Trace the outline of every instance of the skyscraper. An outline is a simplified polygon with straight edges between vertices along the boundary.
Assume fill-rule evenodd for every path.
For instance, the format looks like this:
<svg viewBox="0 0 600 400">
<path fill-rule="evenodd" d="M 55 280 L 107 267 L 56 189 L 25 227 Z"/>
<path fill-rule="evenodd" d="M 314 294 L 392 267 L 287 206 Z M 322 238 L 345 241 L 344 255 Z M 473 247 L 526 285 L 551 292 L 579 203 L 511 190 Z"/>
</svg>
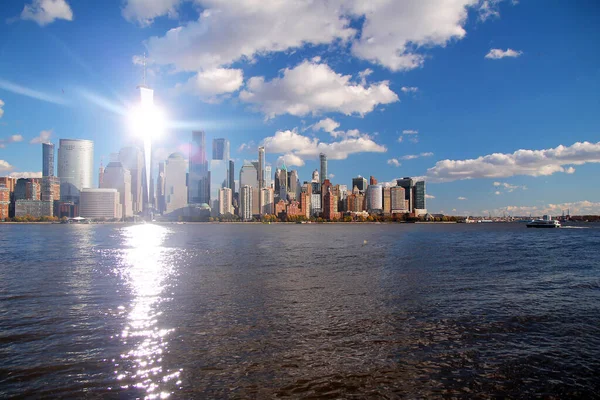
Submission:
<svg viewBox="0 0 600 400">
<path fill-rule="evenodd" d="M 159 166 L 157 179 L 156 192 L 157 204 L 156 206 L 158 213 L 163 214 L 165 211 L 165 162 L 159 162 Z M 187 192 L 186 195 L 187 197 Z"/>
<path fill-rule="evenodd" d="M 122 208 L 121 214 L 123 218 L 131 217 L 133 214 L 131 196 L 131 176 L 130 171 L 125 168 L 122 163 L 117 161 L 118 162 L 110 162 L 104 170 L 104 178 L 100 188 L 115 189 L 119 192 L 119 202 Z"/>
<path fill-rule="evenodd" d="M 373 185 L 369 185 L 367 194 L 368 202 L 368 212 L 378 213 L 382 212 L 383 208 L 383 198 L 382 187 L 378 183 Z"/>
<path fill-rule="evenodd" d="M 298 200 L 298 174 L 296 170 L 291 170 L 288 175 L 287 196 L 289 199 L 294 200 Z"/>
<path fill-rule="evenodd" d="M 233 214 L 232 197 L 232 192 L 230 188 L 225 187 L 219 189 L 218 206 L 218 215 Z"/>
<path fill-rule="evenodd" d="M 315 169 L 312 174 L 312 182 L 319 182 L 320 184 L 319 173 L 317 169 Z"/>
<path fill-rule="evenodd" d="M 286 165 L 284 163 L 279 171 L 278 182 L 279 180 L 279 193 L 274 194 L 281 199 L 285 200 L 287 199 L 287 195 L 288 189 L 287 190 L 288 180 L 288 173 Z"/>
<path fill-rule="evenodd" d="M 246 185 L 241 185 L 241 179 L 240 182 L 241 187 L 240 192 L 240 217 L 244 220 L 248 220 L 252 219 L 253 214 L 252 210 L 253 198 L 253 190 L 250 186 Z"/>
<path fill-rule="evenodd" d="M 360 193 L 364 194 L 367 188 L 367 180 L 363 177 L 359 175 L 359 176 L 352 179 L 352 188 L 357 187 Z"/>
<path fill-rule="evenodd" d="M 221 188 L 227 187 L 228 173 L 228 161 L 224 160 L 211 160 L 210 165 L 210 204 L 212 211 L 213 216 L 218 215 L 219 207 L 219 192 Z"/>
<path fill-rule="evenodd" d="M 403 187 L 405 191 L 405 198 L 408 202 L 408 212 L 412 212 L 414 208 L 414 201 L 413 194 L 414 180 L 409 177 L 403 177 L 405 178 L 397 179 L 397 185 Z"/>
<path fill-rule="evenodd" d="M 265 165 L 263 177 L 264 181 L 264 187 L 268 188 L 272 188 L 273 184 L 272 173 L 272 169 L 271 165 Z"/>
<path fill-rule="evenodd" d="M 83 188 L 92 188 L 93 180 L 94 145 L 92 141 L 79 139 L 60 139 L 58 153 L 58 176 L 61 182 L 61 200 L 66 201 L 79 202 L 80 192 Z"/>
<path fill-rule="evenodd" d="M 262 145 L 258 149 L 258 171 L 259 189 L 261 189 L 265 187 L 264 175 L 265 163 L 265 149 Z"/>
<path fill-rule="evenodd" d="M 235 167 L 234 160 L 229 160 L 228 176 L 228 180 L 229 188 L 230 188 L 232 192 L 232 196 L 234 195 L 236 191 L 235 178 Z"/>
<path fill-rule="evenodd" d="M 230 143 L 228 139 L 222 138 L 213 138 L 212 160 L 223 160 L 228 161 L 230 158 Z"/>
<path fill-rule="evenodd" d="M 261 189 L 260 193 L 261 197 L 261 215 L 267 215 L 274 214 L 274 188 L 266 187 Z"/>
<path fill-rule="evenodd" d="M 43 143 L 42 146 L 43 153 L 42 168 L 42 176 L 44 177 L 51 176 L 55 176 L 54 167 L 54 143 Z"/>
<path fill-rule="evenodd" d="M 409 212 L 406 204 L 405 193 L 405 189 L 400 186 L 395 186 L 390 188 L 391 213 L 405 213 Z"/>
<path fill-rule="evenodd" d="M 414 209 L 422 210 L 426 210 L 426 192 L 425 181 L 416 181 L 414 188 Z"/>
<path fill-rule="evenodd" d="M 167 214 L 174 213 L 174 216 L 182 215 L 183 209 L 187 204 L 187 196 L 188 192 L 186 184 L 186 161 L 181 153 L 172 153 L 169 157 L 165 164 L 165 211 Z"/>
<path fill-rule="evenodd" d="M 132 213 L 137 214 L 143 211 L 143 177 L 144 161 L 142 152 L 138 147 L 132 146 L 122 148 L 119 152 L 118 159 L 124 168 L 130 171 L 131 179 L 131 191 Z"/>
<path fill-rule="evenodd" d="M 192 140 L 190 148 L 189 163 L 188 201 L 191 204 L 210 204 L 210 181 L 208 167 L 208 163 L 206 158 L 205 137 L 204 131 L 192 131 Z"/>
<path fill-rule="evenodd" d="M 328 178 L 327 171 L 327 157 L 324 153 L 320 153 L 320 175 L 321 183 L 325 182 L 323 181 Z"/>
<path fill-rule="evenodd" d="M 249 187 L 252 192 L 252 199 L 251 210 L 252 214 L 259 214 L 259 199 L 258 178 L 256 166 L 252 163 L 245 163 L 240 170 L 240 174 L 239 181 L 240 188 Z M 243 197 L 240 191 L 240 199 Z"/>
</svg>

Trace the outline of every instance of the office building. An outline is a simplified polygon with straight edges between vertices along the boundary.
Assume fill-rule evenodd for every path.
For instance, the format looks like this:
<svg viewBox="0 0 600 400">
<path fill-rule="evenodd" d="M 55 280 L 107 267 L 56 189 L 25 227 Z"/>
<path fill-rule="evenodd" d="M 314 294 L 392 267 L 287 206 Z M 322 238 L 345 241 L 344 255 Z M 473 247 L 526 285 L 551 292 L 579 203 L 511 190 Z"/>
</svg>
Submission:
<svg viewBox="0 0 600 400">
<path fill-rule="evenodd" d="M 302 211 L 302 215 L 306 218 L 310 218 L 311 212 L 311 195 L 308 190 L 305 191 L 303 187 L 303 190 L 300 195 L 300 207 Z"/>
<path fill-rule="evenodd" d="M 142 152 L 138 147 L 130 146 L 121 149 L 119 153 L 116 161 L 120 161 L 124 168 L 130 171 L 131 181 L 131 193 L 132 211 L 135 216 L 143 211 L 143 179 L 144 161 Z"/>
<path fill-rule="evenodd" d="M 322 210 L 322 198 L 320 193 L 312 193 L 310 199 L 310 214 L 313 216 L 317 216 L 321 214 Z"/>
<path fill-rule="evenodd" d="M 414 200 L 414 210 L 420 210 L 417 214 L 426 214 L 426 190 L 425 181 L 418 181 L 415 183 L 413 196 Z"/>
<path fill-rule="evenodd" d="M 15 216 L 18 217 L 30 216 L 35 218 L 39 218 L 45 216 L 53 216 L 53 202 L 48 201 L 32 200 L 16 200 L 15 205 Z"/>
<path fill-rule="evenodd" d="M 252 219 L 253 213 L 252 207 L 253 203 L 253 188 L 247 185 L 242 185 L 240 191 L 240 216 L 242 220 L 246 221 Z M 241 185 L 241 179 L 240 182 Z"/>
<path fill-rule="evenodd" d="M 297 200 L 299 186 L 298 185 L 299 181 L 298 178 L 298 174 L 296 170 L 291 170 L 288 175 L 287 194 L 287 198 L 291 200 Z"/>
<path fill-rule="evenodd" d="M 224 187 L 219 190 L 219 206 L 218 211 L 219 215 L 233 214 L 232 196 L 232 192 L 230 188 Z"/>
<path fill-rule="evenodd" d="M 91 140 L 73 139 L 60 139 L 59 143 L 57 173 L 61 183 L 61 187 L 60 191 L 61 197 L 61 201 L 73 202 L 77 203 L 79 200 L 79 193 L 84 188 L 91 188 L 93 185 L 93 178 L 94 144 Z"/>
<path fill-rule="evenodd" d="M 271 165 L 266 165 L 264 171 L 264 178 L 263 176 L 264 182 L 264 187 L 269 188 L 273 188 L 272 168 Z"/>
<path fill-rule="evenodd" d="M 83 188 L 80 193 L 79 213 L 81 217 L 89 219 L 122 219 L 122 207 L 119 201 L 119 193 L 116 189 L 108 188 L 92 189 L 94 188 Z"/>
<path fill-rule="evenodd" d="M 386 185 L 383 189 L 383 214 L 387 216 L 391 215 L 391 189 L 389 185 Z"/>
<path fill-rule="evenodd" d="M 258 175 L 255 163 L 245 163 L 240 170 L 239 183 L 240 187 L 248 186 L 252 192 L 251 201 L 252 199 L 251 210 L 252 214 L 256 215 L 260 213 L 259 206 L 259 191 L 258 186 L 259 184 L 258 179 Z"/>
<path fill-rule="evenodd" d="M 60 201 L 60 179 L 55 176 L 45 176 L 42 178 L 41 191 L 41 201 Z"/>
<path fill-rule="evenodd" d="M 27 196 L 27 185 L 29 181 L 29 179 L 25 178 L 18 178 L 15 185 L 14 190 L 14 199 L 15 201 L 20 200 L 24 200 L 28 199 Z"/>
<path fill-rule="evenodd" d="M 25 186 L 26 188 L 26 194 L 25 199 L 30 200 L 41 200 L 41 185 L 39 181 L 40 180 L 35 178 L 32 178 L 28 179 Z"/>
<path fill-rule="evenodd" d="M 234 160 L 229 160 L 228 175 L 228 186 L 231 190 L 233 195 L 236 193 L 235 174 L 235 167 Z"/>
<path fill-rule="evenodd" d="M 319 174 L 319 173 L 317 169 L 315 169 L 312 174 L 312 181 L 310 182 L 316 182 L 320 183 Z"/>
<path fill-rule="evenodd" d="M 283 200 L 287 200 L 287 195 L 288 191 L 287 187 L 288 181 L 288 173 L 287 168 L 284 163 L 280 169 L 278 169 L 278 174 L 276 174 L 276 181 L 275 185 L 276 189 L 275 192 L 275 196 Z"/>
<path fill-rule="evenodd" d="M 189 163 L 188 199 L 189 204 L 210 204 L 210 180 L 208 168 L 208 163 L 206 158 L 205 137 L 204 131 L 192 131 L 192 141 L 190 146 Z"/>
<path fill-rule="evenodd" d="M 11 197 L 15 189 L 17 178 L 7 176 L 3 177 L 0 177 L 0 186 L 3 186 L 7 188 L 11 194 Z"/>
<path fill-rule="evenodd" d="M 222 138 L 213 139 L 212 158 L 213 160 L 217 160 L 230 161 L 230 144 L 229 140 Z"/>
<path fill-rule="evenodd" d="M 0 185 L 0 221 L 6 221 L 10 216 L 9 212 L 10 208 L 11 200 L 11 193 L 9 188 L 1 184 Z"/>
<path fill-rule="evenodd" d="M 186 182 L 186 176 L 187 164 L 182 154 L 180 153 L 172 153 L 165 163 L 165 174 L 164 178 L 165 188 L 165 213 L 168 214 L 174 213 L 173 216 L 182 215 L 184 209 L 187 205 L 187 198 L 188 192 Z"/>
<path fill-rule="evenodd" d="M 270 187 L 266 187 L 261 189 L 260 193 L 261 197 L 261 215 L 269 215 L 274 214 L 274 189 Z"/>
<path fill-rule="evenodd" d="M 156 190 L 156 207 L 159 214 L 163 214 L 166 210 L 165 199 L 165 162 L 159 162 L 159 166 L 157 179 Z"/>
<path fill-rule="evenodd" d="M 265 149 L 262 145 L 258 149 L 258 169 L 257 169 L 259 185 L 259 189 L 261 189 L 265 187 L 264 172 L 266 164 L 265 163 Z"/>
<path fill-rule="evenodd" d="M 328 178 L 327 171 L 327 157 L 324 153 L 320 153 L 320 175 L 321 183 L 326 179 Z"/>
<path fill-rule="evenodd" d="M 219 193 L 221 188 L 226 188 L 228 179 L 228 166 L 229 162 L 225 160 L 211 160 L 210 163 L 210 204 L 212 211 L 213 216 L 217 215 L 219 211 Z"/>
<path fill-rule="evenodd" d="M 121 212 L 122 218 L 133 217 L 133 213 L 131 195 L 131 172 L 125 168 L 120 161 L 115 161 L 109 163 L 104 170 L 104 178 L 100 188 L 107 189 L 115 189 L 119 194 L 119 202 L 122 208 Z"/>
<path fill-rule="evenodd" d="M 367 205 L 367 211 L 370 213 L 381 213 L 383 210 L 383 197 L 382 188 L 380 184 L 368 185 L 367 198 L 368 198 Z"/>
<path fill-rule="evenodd" d="M 55 152 L 54 148 L 54 144 L 50 143 L 42 143 L 43 156 L 42 161 L 42 177 L 50 176 L 55 176 L 54 161 Z"/>
<path fill-rule="evenodd" d="M 358 177 L 352 179 L 352 188 L 357 187 L 359 191 L 361 194 L 365 194 L 365 193 L 367 189 L 367 180 L 363 177 L 359 175 Z"/>
<path fill-rule="evenodd" d="M 405 189 L 400 186 L 394 186 L 390 188 L 390 192 L 391 212 L 392 214 L 399 213 L 407 213 L 409 212 L 406 199 L 405 198 Z"/>
<path fill-rule="evenodd" d="M 409 213 L 413 211 L 414 205 L 413 190 L 414 186 L 414 182 L 412 178 L 408 177 L 403 177 L 405 178 L 397 179 L 397 185 L 404 188 L 405 192 L 405 198 L 408 202 L 408 211 Z"/>
</svg>

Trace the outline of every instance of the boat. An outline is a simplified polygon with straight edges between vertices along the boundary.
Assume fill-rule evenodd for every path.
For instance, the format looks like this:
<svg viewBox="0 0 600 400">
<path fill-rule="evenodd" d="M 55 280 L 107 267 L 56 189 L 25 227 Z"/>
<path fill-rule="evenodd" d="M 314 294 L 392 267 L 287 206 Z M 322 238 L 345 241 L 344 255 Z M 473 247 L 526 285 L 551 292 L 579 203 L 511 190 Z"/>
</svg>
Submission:
<svg viewBox="0 0 600 400">
<path fill-rule="evenodd" d="M 551 216 L 549 215 L 544 215 L 542 219 L 533 220 L 529 222 L 526 224 L 527 228 L 560 228 L 561 226 L 560 222 L 557 220 L 553 220 Z"/>
</svg>

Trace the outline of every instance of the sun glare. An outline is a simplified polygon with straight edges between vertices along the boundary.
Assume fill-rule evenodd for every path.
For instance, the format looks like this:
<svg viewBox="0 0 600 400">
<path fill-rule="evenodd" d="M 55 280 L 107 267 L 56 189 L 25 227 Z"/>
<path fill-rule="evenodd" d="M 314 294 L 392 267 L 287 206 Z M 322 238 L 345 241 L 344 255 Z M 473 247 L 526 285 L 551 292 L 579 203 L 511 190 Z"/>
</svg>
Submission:
<svg viewBox="0 0 600 400">
<path fill-rule="evenodd" d="M 166 119 L 163 111 L 154 105 L 139 105 L 130 110 L 129 115 L 129 121 L 132 132 L 135 136 L 145 138 L 155 139 L 161 136 L 164 132 L 166 123 Z"/>
</svg>

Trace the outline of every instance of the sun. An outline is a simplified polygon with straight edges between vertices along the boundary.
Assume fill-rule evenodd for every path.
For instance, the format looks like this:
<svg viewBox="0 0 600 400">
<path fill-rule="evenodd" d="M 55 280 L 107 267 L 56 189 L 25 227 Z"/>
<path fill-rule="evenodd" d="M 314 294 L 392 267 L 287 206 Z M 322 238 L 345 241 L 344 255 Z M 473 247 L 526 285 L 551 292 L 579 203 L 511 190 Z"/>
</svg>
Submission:
<svg viewBox="0 0 600 400">
<path fill-rule="evenodd" d="M 164 133 L 166 120 L 164 112 L 158 107 L 153 104 L 145 104 L 136 106 L 129 111 L 129 123 L 132 131 L 135 136 L 145 139 L 155 139 L 159 137 Z"/>
</svg>

